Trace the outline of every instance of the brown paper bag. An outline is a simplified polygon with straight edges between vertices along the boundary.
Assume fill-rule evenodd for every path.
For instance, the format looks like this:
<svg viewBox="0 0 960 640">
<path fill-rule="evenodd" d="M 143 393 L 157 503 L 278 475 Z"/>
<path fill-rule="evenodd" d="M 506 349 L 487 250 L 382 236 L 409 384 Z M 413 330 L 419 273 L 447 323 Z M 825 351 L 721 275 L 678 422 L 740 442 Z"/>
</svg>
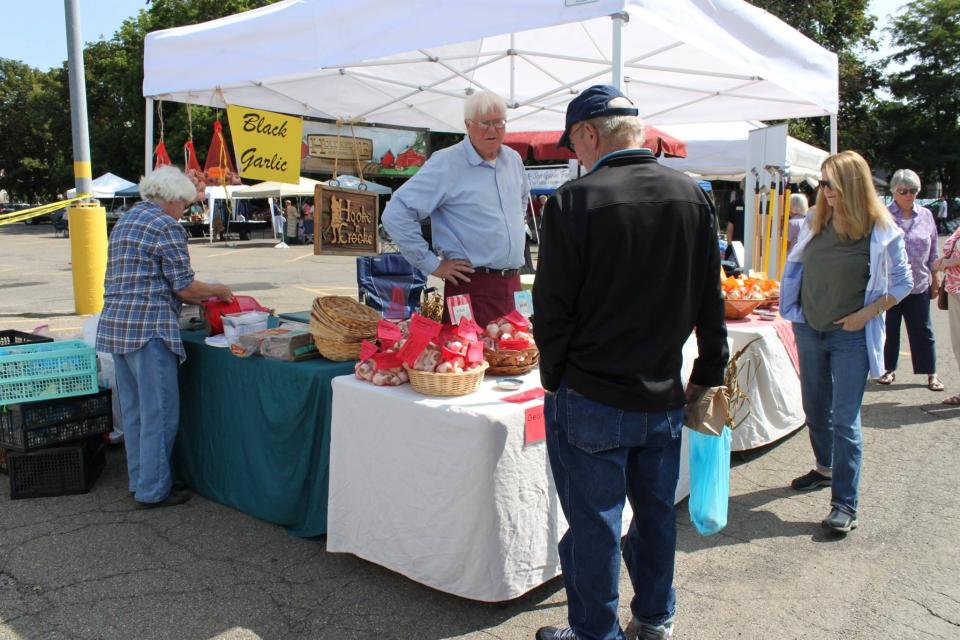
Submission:
<svg viewBox="0 0 960 640">
<path fill-rule="evenodd" d="M 721 435 L 724 426 L 729 420 L 729 403 L 728 390 L 726 386 L 709 387 L 696 402 L 686 404 L 684 422 L 689 428 L 704 434 L 717 436 Z"/>
</svg>

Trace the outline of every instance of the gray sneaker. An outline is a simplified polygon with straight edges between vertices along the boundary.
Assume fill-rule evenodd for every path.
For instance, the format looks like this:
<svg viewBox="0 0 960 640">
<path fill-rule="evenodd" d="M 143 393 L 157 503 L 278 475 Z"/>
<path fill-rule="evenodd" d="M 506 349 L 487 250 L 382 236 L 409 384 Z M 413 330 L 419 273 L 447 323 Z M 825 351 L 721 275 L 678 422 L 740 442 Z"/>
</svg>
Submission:
<svg viewBox="0 0 960 640">
<path fill-rule="evenodd" d="M 858 527 L 858 521 L 856 515 L 851 515 L 835 507 L 831 511 L 826 519 L 822 521 L 822 526 L 841 533 L 847 533 Z"/>
<path fill-rule="evenodd" d="M 673 631 L 673 622 L 671 621 L 657 625 L 653 625 L 644 623 L 633 617 L 630 622 L 625 631 L 626 640 L 666 640 L 672 637 Z"/>
<path fill-rule="evenodd" d="M 560 628 L 556 627 L 542 627 L 537 632 L 535 636 L 536 640 L 577 640 L 575 632 L 569 627 Z"/>
</svg>

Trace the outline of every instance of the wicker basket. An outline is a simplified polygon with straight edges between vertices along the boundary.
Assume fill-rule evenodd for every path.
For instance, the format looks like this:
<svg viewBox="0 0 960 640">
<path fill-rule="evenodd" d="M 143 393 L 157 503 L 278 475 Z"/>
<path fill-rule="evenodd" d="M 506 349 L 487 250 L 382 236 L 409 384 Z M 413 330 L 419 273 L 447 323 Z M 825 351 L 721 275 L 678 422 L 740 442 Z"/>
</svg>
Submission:
<svg viewBox="0 0 960 640">
<path fill-rule="evenodd" d="M 312 315 L 336 333 L 353 340 L 372 339 L 376 334 L 380 313 L 346 296 L 325 296 L 316 298 L 313 306 Z"/>
<path fill-rule="evenodd" d="M 757 308 L 760 309 L 765 309 L 774 307 L 779 305 L 780 298 L 778 294 L 774 294 L 766 297 L 761 301 Z"/>
<path fill-rule="evenodd" d="M 725 319 L 741 319 L 745 318 L 757 308 L 764 300 L 753 300 L 747 299 L 735 300 L 725 299 Z"/>
<path fill-rule="evenodd" d="M 420 394 L 435 396 L 461 396 L 470 394 L 478 390 L 489 364 L 485 362 L 479 368 L 461 373 L 439 373 L 425 372 L 413 369 L 405 364 L 404 367 L 409 375 L 411 387 Z"/>
<path fill-rule="evenodd" d="M 321 355 L 329 360 L 341 362 L 353 360 L 358 360 L 362 346 L 360 342 L 345 342 L 330 340 L 326 340 L 314 334 L 313 339 L 316 346 Z"/>
<path fill-rule="evenodd" d="M 315 313 L 311 313 L 310 326 L 310 331 L 313 335 L 325 340 L 333 342 L 352 343 L 357 341 L 356 339 L 346 336 L 336 328 L 329 325 L 327 320 L 321 318 Z"/>
<path fill-rule="evenodd" d="M 484 358 L 490 365 L 487 370 L 487 374 L 500 376 L 507 375 L 519 375 L 527 373 L 537 366 L 539 362 L 539 352 L 535 345 L 523 350 L 510 350 L 496 351 L 484 349 Z"/>
</svg>

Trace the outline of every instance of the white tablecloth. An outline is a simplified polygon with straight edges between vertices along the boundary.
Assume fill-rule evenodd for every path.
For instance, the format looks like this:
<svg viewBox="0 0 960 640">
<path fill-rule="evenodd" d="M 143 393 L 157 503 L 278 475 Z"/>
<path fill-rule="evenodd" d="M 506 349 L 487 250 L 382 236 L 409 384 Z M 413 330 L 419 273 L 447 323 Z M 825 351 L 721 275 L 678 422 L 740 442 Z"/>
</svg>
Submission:
<svg viewBox="0 0 960 640">
<path fill-rule="evenodd" d="M 490 378 L 477 393 L 462 398 L 430 398 L 418 394 L 409 387 L 381 388 L 345 375 L 333 380 L 327 551 L 352 553 L 436 589 L 470 599 L 496 602 L 516 597 L 560 574 L 557 542 L 567 526 L 556 498 L 544 441 L 524 446 L 524 410 L 543 399 L 520 404 L 503 402 L 501 398 L 516 392 L 496 391 Z M 766 360 L 750 393 L 754 411 L 734 435 L 734 449 L 750 448 L 774 440 L 799 426 L 799 384 L 785 351 L 771 326 L 730 331 L 732 351 L 759 333 L 764 339 L 754 345 Z M 684 437 L 677 501 L 689 493 L 686 444 Z M 688 374 L 697 351 L 694 338 L 684 346 L 684 379 Z M 540 385 L 537 370 L 524 376 L 523 391 Z M 624 514 L 624 532 L 631 516 L 628 505 Z"/>
</svg>

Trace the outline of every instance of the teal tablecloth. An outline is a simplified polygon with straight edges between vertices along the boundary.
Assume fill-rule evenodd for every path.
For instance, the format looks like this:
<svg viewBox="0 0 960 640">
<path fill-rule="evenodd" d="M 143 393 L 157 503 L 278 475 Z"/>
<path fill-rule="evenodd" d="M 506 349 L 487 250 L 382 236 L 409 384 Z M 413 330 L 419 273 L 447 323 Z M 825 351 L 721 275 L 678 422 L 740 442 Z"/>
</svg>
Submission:
<svg viewBox="0 0 960 640">
<path fill-rule="evenodd" d="M 337 363 L 321 358 L 295 363 L 267 359 L 257 356 L 238 358 L 226 349 L 205 346 L 203 332 L 183 331 L 183 339 L 188 359 L 180 369 L 181 422 L 173 456 L 174 475 L 201 495 L 264 520 L 286 527 L 293 536 L 314 536 L 326 534 L 331 406 L 331 378 L 353 372 L 353 362 Z"/>
</svg>

